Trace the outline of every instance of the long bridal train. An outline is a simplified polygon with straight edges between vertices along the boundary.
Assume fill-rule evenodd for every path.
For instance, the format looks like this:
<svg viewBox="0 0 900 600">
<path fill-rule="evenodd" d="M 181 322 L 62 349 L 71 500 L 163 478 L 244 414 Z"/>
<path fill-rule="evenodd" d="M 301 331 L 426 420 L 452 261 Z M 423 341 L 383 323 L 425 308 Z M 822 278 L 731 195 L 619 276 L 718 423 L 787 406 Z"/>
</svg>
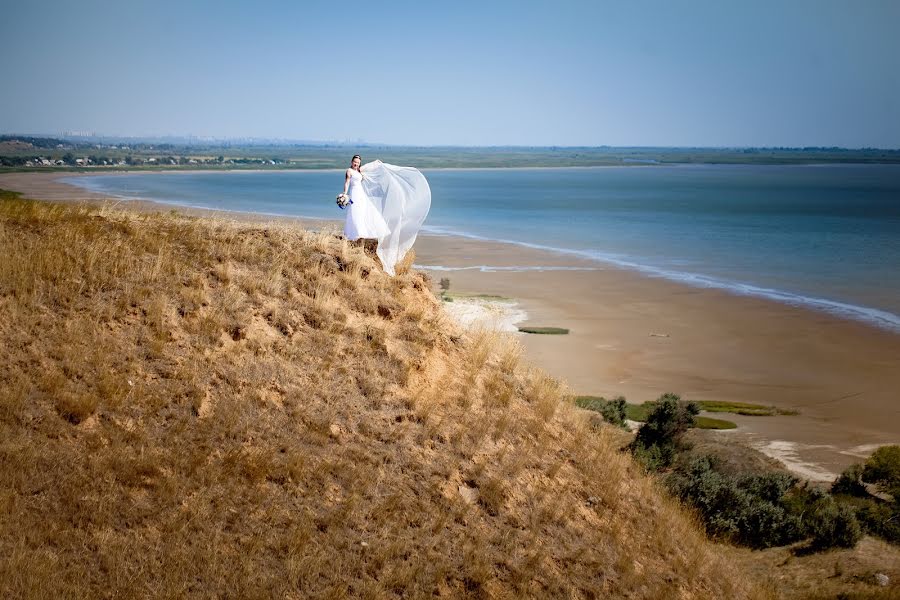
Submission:
<svg viewBox="0 0 900 600">
<path fill-rule="evenodd" d="M 355 190 L 350 195 L 354 202 L 349 210 L 358 211 L 356 215 L 348 214 L 348 224 L 345 231 L 351 239 L 369 236 L 359 235 L 358 229 L 368 229 L 375 232 L 374 236 L 378 241 L 377 254 L 386 273 L 394 276 L 396 264 L 401 261 L 412 246 L 429 211 L 431 202 L 431 190 L 423 174 L 417 168 L 392 165 L 378 160 L 363 165 L 361 181 L 352 186 Z M 371 214 L 367 199 L 379 214 Z M 365 198 L 360 198 L 358 185 L 362 188 Z M 360 224 L 353 217 L 362 217 Z"/>
</svg>

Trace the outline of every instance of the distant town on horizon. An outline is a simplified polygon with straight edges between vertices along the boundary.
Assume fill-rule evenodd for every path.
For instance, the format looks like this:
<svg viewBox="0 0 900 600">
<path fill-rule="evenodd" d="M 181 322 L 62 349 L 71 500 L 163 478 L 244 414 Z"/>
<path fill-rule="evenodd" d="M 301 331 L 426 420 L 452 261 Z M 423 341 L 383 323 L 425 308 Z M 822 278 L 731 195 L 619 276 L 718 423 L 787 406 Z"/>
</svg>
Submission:
<svg viewBox="0 0 900 600">
<path fill-rule="evenodd" d="M 0 132 L 0 142 L 20 140 L 33 142 L 39 140 L 52 140 L 87 144 L 201 146 L 221 145 L 260 146 L 315 146 L 407 148 L 468 148 L 479 149 L 502 148 L 536 148 L 545 149 L 556 148 L 625 149 L 669 149 L 673 150 L 692 149 L 738 150 L 847 151 L 900 151 L 900 148 L 830 146 L 818 145 L 743 145 L 739 144 L 723 145 L 627 145 L 605 144 L 578 145 L 556 144 L 503 144 L 475 145 L 438 143 L 432 144 L 392 143 L 361 139 L 325 140 L 279 137 L 251 136 L 219 136 L 184 134 L 150 135 L 129 135 L 97 133 L 92 131 L 64 131 L 59 133 L 33 132 Z"/>
<path fill-rule="evenodd" d="M 362 141 L 352 142 L 249 138 L 202 138 L 194 136 L 140 137 L 123 137 L 99 135 L 63 135 L 57 136 L 0 134 L 0 171 L 72 169 L 106 170 L 211 169 L 332 169 L 346 167 L 350 154 L 375 154 L 384 161 L 424 168 L 544 168 L 688 164 L 748 164 L 771 165 L 859 163 L 900 164 L 900 150 L 871 148 L 853 149 L 837 147 L 740 147 L 542 146 L 421 146 L 382 144 Z"/>
</svg>

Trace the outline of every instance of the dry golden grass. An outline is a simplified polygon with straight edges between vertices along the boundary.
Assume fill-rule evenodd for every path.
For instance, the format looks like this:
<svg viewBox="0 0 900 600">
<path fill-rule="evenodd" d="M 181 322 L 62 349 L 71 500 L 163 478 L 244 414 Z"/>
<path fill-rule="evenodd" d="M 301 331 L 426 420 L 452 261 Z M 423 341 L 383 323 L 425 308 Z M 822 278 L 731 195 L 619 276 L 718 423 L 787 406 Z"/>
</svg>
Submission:
<svg viewBox="0 0 900 600">
<path fill-rule="evenodd" d="M 803 546 L 802 542 L 791 547 L 773 548 L 762 551 L 753 551 L 745 548 L 723 547 L 725 555 L 777 596 L 786 600 L 821 600 L 837 598 L 851 600 L 887 600 L 900 598 L 900 548 L 877 538 L 867 536 L 853 549 L 833 549 L 827 552 L 811 554 L 795 551 Z M 889 577 L 888 585 L 880 585 L 875 577 L 879 574 Z"/>
<path fill-rule="evenodd" d="M 589 427 L 559 382 L 521 363 L 516 342 L 490 333 L 464 334 L 448 322 L 424 275 L 410 270 L 411 258 L 389 279 L 370 253 L 327 232 L 317 233 L 277 224 L 259 225 L 18 200 L 0 200 L 0 587 L 3 597 L 282 597 L 287 598 L 400 597 L 733 598 L 761 596 L 621 452 L 614 432 Z"/>
</svg>

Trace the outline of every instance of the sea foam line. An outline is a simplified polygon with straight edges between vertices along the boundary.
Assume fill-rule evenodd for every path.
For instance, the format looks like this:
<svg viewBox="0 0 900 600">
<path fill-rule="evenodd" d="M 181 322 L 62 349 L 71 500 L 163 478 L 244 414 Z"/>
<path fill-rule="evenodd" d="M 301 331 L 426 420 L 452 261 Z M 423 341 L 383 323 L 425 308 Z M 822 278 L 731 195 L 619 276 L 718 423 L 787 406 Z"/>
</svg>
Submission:
<svg viewBox="0 0 900 600">
<path fill-rule="evenodd" d="M 426 227 L 422 229 L 431 235 L 461 237 L 483 241 L 508 244 L 606 263 L 654 277 L 662 278 L 696 287 L 718 289 L 738 295 L 759 297 L 798 307 L 809 308 L 845 318 L 863 322 L 896 333 L 900 333 L 900 316 L 884 310 L 759 286 L 747 283 L 725 280 L 705 275 L 668 269 L 634 262 L 624 258 L 620 255 L 592 250 L 580 250 L 556 247 L 540 244 L 500 238 L 492 238 L 441 227 Z"/>
<path fill-rule="evenodd" d="M 599 267 L 550 266 L 500 266 L 482 265 L 455 267 L 436 265 L 426 265 L 414 264 L 413 266 L 418 269 L 437 271 L 458 271 L 475 270 L 486 273 L 491 272 L 530 272 L 535 271 L 539 272 L 548 271 L 592 271 L 603 270 Z"/>
</svg>

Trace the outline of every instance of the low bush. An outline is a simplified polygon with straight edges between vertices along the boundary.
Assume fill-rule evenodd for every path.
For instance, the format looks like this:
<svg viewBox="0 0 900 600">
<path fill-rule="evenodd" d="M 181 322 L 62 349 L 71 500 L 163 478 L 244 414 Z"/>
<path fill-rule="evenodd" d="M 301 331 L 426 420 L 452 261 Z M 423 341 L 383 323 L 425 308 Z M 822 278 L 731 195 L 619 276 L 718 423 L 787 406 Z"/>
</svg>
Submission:
<svg viewBox="0 0 900 600">
<path fill-rule="evenodd" d="M 809 550 L 817 551 L 836 547 L 851 548 L 858 542 L 862 535 L 862 530 L 852 508 L 837 502 L 833 496 L 823 490 L 805 485 L 796 488 L 786 496 L 786 504 L 791 512 L 801 517 L 801 528 L 805 538 L 810 538 Z"/>
<path fill-rule="evenodd" d="M 600 413 L 603 418 L 606 422 L 621 428 L 628 429 L 626 421 L 627 417 L 627 403 L 625 398 L 620 396 L 612 400 L 607 400 L 603 397 L 587 396 L 576 397 L 575 404 L 581 408 L 594 411 Z"/>
<path fill-rule="evenodd" d="M 612 400 L 607 401 L 600 411 L 605 421 L 617 426 L 627 429 L 626 416 L 626 399 L 622 395 Z"/>
<path fill-rule="evenodd" d="M 789 489 L 796 484 L 796 479 L 789 475 L 781 473 L 740 477 L 728 476 L 715 470 L 716 460 L 708 455 L 694 460 L 685 468 L 674 470 L 666 479 L 666 485 L 675 496 L 698 511 L 708 535 L 754 548 L 764 548 L 792 543 L 802 538 L 800 519 L 787 510 L 782 500 Z"/>
<path fill-rule="evenodd" d="M 716 471 L 716 458 L 704 456 L 676 469 L 666 477 L 665 482 L 670 492 L 697 511 L 709 536 L 757 549 L 780 546 L 810 538 L 808 549 L 816 551 L 834 547 L 853 547 L 861 537 L 862 530 L 851 508 L 837 503 L 831 495 L 815 488 L 797 485 L 797 478 L 785 473 L 775 472 L 759 475 L 732 476 Z"/>
<path fill-rule="evenodd" d="M 897 500 L 900 493 L 900 445 L 880 446 L 864 463 L 861 479 L 865 482 L 877 485 L 880 491 L 890 494 Z"/>
<path fill-rule="evenodd" d="M 636 437 L 628 447 L 634 457 L 650 471 L 658 471 L 671 466 L 678 451 L 683 447 L 682 438 L 688 429 L 694 425 L 696 416 L 701 411 L 694 402 L 683 402 L 677 394 L 665 393 L 655 402 L 645 422 L 638 430 Z"/>
<path fill-rule="evenodd" d="M 842 507 L 852 512 L 864 531 L 892 543 L 900 544 L 900 446 L 892 445 L 879 447 L 863 464 L 851 465 L 836 479 L 831 488 L 832 493 L 837 496 Z M 873 485 L 878 495 L 872 495 L 866 485 Z"/>
<path fill-rule="evenodd" d="M 870 497 L 857 506 L 855 512 L 856 517 L 865 531 L 870 534 L 895 544 L 900 544 L 900 505 L 896 502 L 886 502 Z"/>
<path fill-rule="evenodd" d="M 868 497 L 869 493 L 862 480 L 863 466 L 855 463 L 843 471 L 833 483 L 830 490 L 834 494 L 851 496 L 856 497 Z"/>
</svg>

